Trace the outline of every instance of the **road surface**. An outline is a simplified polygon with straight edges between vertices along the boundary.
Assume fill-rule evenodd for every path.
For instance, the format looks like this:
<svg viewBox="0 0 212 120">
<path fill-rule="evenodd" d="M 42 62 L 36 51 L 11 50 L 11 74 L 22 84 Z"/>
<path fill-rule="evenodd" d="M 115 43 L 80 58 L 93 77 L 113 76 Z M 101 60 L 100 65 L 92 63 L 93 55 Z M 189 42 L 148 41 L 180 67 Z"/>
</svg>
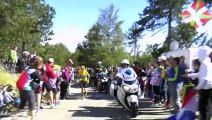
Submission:
<svg viewBox="0 0 212 120">
<path fill-rule="evenodd" d="M 81 98 L 80 89 L 76 84 L 72 89 L 72 93 L 69 97 L 69 100 L 62 100 L 60 105 L 57 106 L 57 109 L 52 109 L 51 110 L 49 106 L 44 106 L 44 110 L 36 114 L 36 120 L 101 120 L 110 119 L 119 120 L 117 119 L 124 120 L 131 119 L 130 116 L 131 116 L 130 112 L 126 110 L 116 102 L 115 98 L 109 95 L 103 94 L 105 93 L 100 93 L 96 92 L 93 88 L 90 88 L 89 91 L 88 97 L 82 100 Z M 135 119 L 146 120 L 159 120 L 164 119 L 170 116 L 172 114 L 168 111 L 164 111 L 161 107 L 152 107 L 149 101 L 145 99 L 141 99 L 140 104 L 138 115 Z M 24 116 L 20 116 L 19 115 L 18 120 L 30 120 L 29 117 Z M 2 120 L 11 120 L 11 118 L 2 118 Z"/>
</svg>

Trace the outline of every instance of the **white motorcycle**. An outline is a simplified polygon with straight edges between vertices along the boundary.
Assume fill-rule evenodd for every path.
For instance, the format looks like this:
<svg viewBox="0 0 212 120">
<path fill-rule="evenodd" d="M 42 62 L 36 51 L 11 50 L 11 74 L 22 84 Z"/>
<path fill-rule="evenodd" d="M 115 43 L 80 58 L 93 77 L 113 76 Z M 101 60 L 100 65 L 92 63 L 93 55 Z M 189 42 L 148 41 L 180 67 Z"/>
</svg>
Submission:
<svg viewBox="0 0 212 120">
<path fill-rule="evenodd" d="M 139 101 L 141 94 L 140 86 L 138 80 L 136 79 L 136 75 L 131 74 L 127 74 L 127 71 L 129 71 L 129 69 L 127 69 L 123 71 L 120 76 L 123 76 L 118 80 L 117 93 L 117 98 L 118 100 L 124 107 L 132 112 L 132 116 L 135 117 L 137 116 L 138 112 Z M 116 86 L 115 84 L 111 84 L 111 86 L 110 91 L 112 95 L 114 95 L 114 91 L 113 88 L 117 88 L 114 86 Z"/>
</svg>

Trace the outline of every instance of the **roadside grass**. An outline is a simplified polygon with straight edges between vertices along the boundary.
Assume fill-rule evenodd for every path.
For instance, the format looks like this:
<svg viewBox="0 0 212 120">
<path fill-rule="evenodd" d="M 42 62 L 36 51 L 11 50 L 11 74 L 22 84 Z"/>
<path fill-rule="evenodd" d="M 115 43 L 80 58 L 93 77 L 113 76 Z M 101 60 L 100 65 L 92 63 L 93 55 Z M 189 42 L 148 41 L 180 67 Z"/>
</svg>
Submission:
<svg viewBox="0 0 212 120">
<path fill-rule="evenodd" d="M 19 75 L 14 75 L 16 74 L 12 75 L 10 74 L 4 70 L 2 66 L 0 66 L 0 86 L 4 86 L 5 85 L 10 84 L 15 87 L 16 87 L 16 82 L 18 78 Z"/>
<path fill-rule="evenodd" d="M 16 82 L 19 76 L 18 74 L 11 75 L 10 73 L 6 72 L 2 66 L 0 66 L 0 86 L 4 86 L 9 84 L 13 86 L 15 89 L 16 87 Z M 16 95 L 17 95 L 18 91 L 18 89 L 16 89 L 12 92 Z"/>
</svg>

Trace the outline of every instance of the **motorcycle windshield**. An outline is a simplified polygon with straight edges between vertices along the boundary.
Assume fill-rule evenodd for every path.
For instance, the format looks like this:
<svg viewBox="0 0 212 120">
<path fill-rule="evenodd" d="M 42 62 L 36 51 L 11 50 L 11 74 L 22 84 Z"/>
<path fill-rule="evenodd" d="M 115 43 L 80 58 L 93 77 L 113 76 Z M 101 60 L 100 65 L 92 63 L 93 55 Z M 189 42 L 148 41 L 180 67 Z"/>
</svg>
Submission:
<svg viewBox="0 0 212 120">
<path fill-rule="evenodd" d="M 131 85 L 135 83 L 137 81 L 135 80 L 131 81 L 124 81 L 125 84 Z"/>
<path fill-rule="evenodd" d="M 106 79 L 107 77 L 107 75 L 101 75 L 102 80 L 103 79 Z"/>
</svg>

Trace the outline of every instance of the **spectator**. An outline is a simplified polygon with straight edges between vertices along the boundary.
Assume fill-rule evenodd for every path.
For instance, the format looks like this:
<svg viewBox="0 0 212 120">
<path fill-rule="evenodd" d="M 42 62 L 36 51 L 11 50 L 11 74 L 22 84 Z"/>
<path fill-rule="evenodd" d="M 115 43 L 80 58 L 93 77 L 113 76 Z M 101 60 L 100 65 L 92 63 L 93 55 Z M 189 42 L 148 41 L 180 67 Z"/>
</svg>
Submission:
<svg viewBox="0 0 212 120">
<path fill-rule="evenodd" d="M 48 63 L 46 65 L 46 75 L 48 79 L 47 82 L 44 83 L 44 85 L 48 93 L 50 100 L 51 109 L 57 108 L 56 107 L 53 100 L 53 96 L 55 93 L 56 95 L 58 91 L 57 91 L 56 87 L 55 83 L 56 84 L 57 75 L 55 74 L 52 68 L 54 64 L 54 60 L 53 58 L 49 58 Z"/>
<path fill-rule="evenodd" d="M 160 86 L 161 72 L 162 71 L 159 65 L 161 64 L 158 62 L 155 64 L 155 68 L 156 68 L 154 72 L 153 77 L 151 79 L 150 83 L 153 87 L 154 97 L 154 101 L 155 105 L 157 103 L 159 103 L 160 97 Z"/>
<path fill-rule="evenodd" d="M 181 76 L 184 72 L 182 68 L 179 67 L 180 62 L 180 58 L 178 57 L 177 57 L 173 59 L 170 59 L 170 63 L 172 67 L 171 68 L 169 71 L 168 78 L 169 86 L 170 90 L 171 98 L 173 105 L 174 108 L 173 113 L 175 113 L 179 111 L 181 107 L 180 91 L 181 91 L 183 84 L 181 77 Z"/>
<path fill-rule="evenodd" d="M 28 75 L 27 79 L 28 78 L 25 84 L 24 89 L 19 91 L 21 100 L 21 103 L 16 112 L 14 118 L 16 118 L 18 114 L 25 107 L 28 101 L 29 109 L 29 113 L 27 113 L 31 116 L 31 120 L 34 120 L 34 116 L 35 116 L 34 112 L 35 106 L 35 91 L 37 90 L 36 83 L 41 83 L 39 82 L 43 80 L 43 79 L 40 73 L 39 74 L 39 70 L 43 69 L 43 62 L 42 58 L 38 57 L 33 64 L 26 69 L 27 75 Z M 29 79 L 30 78 L 32 79 Z"/>
<path fill-rule="evenodd" d="M 8 58 L 9 64 L 9 69 L 12 75 L 15 71 L 17 61 L 18 57 L 17 59 L 17 47 L 15 47 L 12 49 L 11 50 L 9 54 L 9 60 Z"/>
<path fill-rule="evenodd" d="M 212 50 L 210 49 L 201 48 L 199 51 L 199 60 L 201 63 L 199 71 L 199 74 L 198 79 L 199 77 L 199 82 L 196 88 L 196 90 L 199 90 L 199 106 L 200 116 L 200 120 L 208 120 L 212 117 L 211 115 L 211 111 L 212 113 L 211 107 L 209 103 L 212 103 L 212 70 L 212 65 L 211 60 L 209 56 Z"/>
<path fill-rule="evenodd" d="M 67 90 L 69 85 L 70 77 L 69 72 L 69 68 L 67 67 L 65 67 L 64 71 L 62 73 L 62 77 L 63 81 L 61 83 L 61 95 L 60 95 L 62 100 L 64 100 L 66 98 Z"/>
<path fill-rule="evenodd" d="M 56 84 L 56 88 L 55 88 L 57 92 L 57 93 L 54 94 L 54 100 L 53 100 L 55 104 L 55 105 L 59 104 L 59 100 L 61 88 L 60 85 L 61 85 L 61 81 L 60 77 L 61 67 L 58 65 L 54 64 L 53 66 L 54 74 L 58 75 L 57 76 L 55 86 Z"/>
</svg>

